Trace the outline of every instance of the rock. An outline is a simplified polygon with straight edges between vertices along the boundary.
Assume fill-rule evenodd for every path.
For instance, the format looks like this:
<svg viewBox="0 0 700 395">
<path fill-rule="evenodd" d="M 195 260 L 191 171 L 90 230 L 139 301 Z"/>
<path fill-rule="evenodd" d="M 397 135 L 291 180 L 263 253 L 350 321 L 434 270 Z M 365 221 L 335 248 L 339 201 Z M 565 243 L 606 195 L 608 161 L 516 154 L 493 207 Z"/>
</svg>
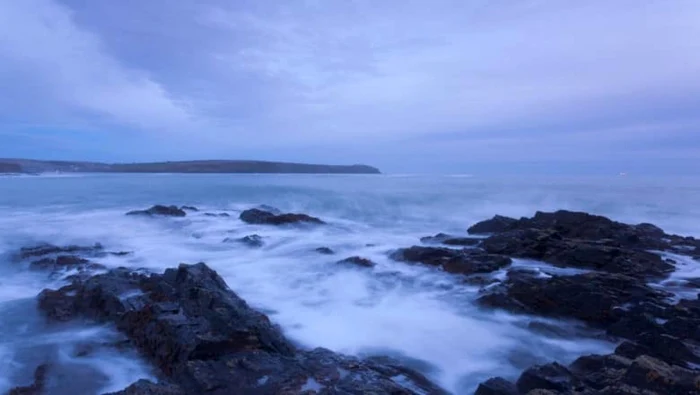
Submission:
<svg viewBox="0 0 700 395">
<path fill-rule="evenodd" d="M 79 246 L 75 245 L 63 246 L 63 247 L 50 244 L 42 244 L 35 246 L 21 248 L 17 256 L 17 258 L 22 260 L 50 255 L 83 253 L 88 254 L 99 254 L 104 248 L 99 242 L 91 246 Z"/>
<path fill-rule="evenodd" d="M 381 394 L 446 394 L 423 376 L 388 359 L 383 361 L 365 361 L 336 354 L 324 349 L 305 351 L 296 349 L 264 315 L 252 309 L 226 286 L 225 282 L 211 269 L 202 263 L 165 270 L 164 274 L 142 274 L 123 269 L 116 269 L 83 281 L 77 281 L 57 291 L 43 290 L 39 302 L 40 309 L 50 318 L 62 320 L 81 317 L 114 324 L 183 393 L 221 395 L 234 393 L 249 394 L 297 394 L 312 389 L 323 389 L 329 393 L 356 394 L 376 393 Z M 136 384 L 128 394 L 144 389 L 144 393 L 162 394 L 163 388 L 144 382 Z"/>
<path fill-rule="evenodd" d="M 631 365 L 632 360 L 614 354 L 605 356 L 595 355 L 584 356 L 579 358 L 571 364 L 570 369 L 575 375 L 583 380 L 586 385 L 596 390 L 601 390 L 606 387 L 620 383 L 622 377 L 626 371 Z"/>
<path fill-rule="evenodd" d="M 465 237 L 461 237 L 440 233 L 436 235 L 424 237 L 420 239 L 421 242 L 427 244 L 441 244 L 455 246 L 475 246 L 481 243 L 482 238 Z"/>
<path fill-rule="evenodd" d="M 226 213 L 204 213 L 205 216 L 210 217 L 230 217 L 230 214 Z"/>
<path fill-rule="evenodd" d="M 42 364 L 36 368 L 34 375 L 34 381 L 31 385 L 22 387 L 15 387 L 9 391 L 8 395 L 43 395 L 45 392 L 46 382 L 46 378 L 49 368 L 49 364 Z"/>
<path fill-rule="evenodd" d="M 320 254 L 327 255 L 332 255 L 336 253 L 330 248 L 328 247 L 318 247 L 320 248 L 316 248 L 315 251 Z"/>
<path fill-rule="evenodd" d="M 173 206 L 156 205 L 146 210 L 137 210 L 128 212 L 126 215 L 158 216 L 182 217 L 186 217 L 186 213 L 183 209 Z"/>
<path fill-rule="evenodd" d="M 244 210 L 240 215 L 240 219 L 245 222 L 251 224 L 279 225 L 298 224 L 323 224 L 326 223 L 316 217 L 312 217 L 305 214 L 285 213 L 287 214 L 275 214 L 271 212 L 253 208 L 255 209 Z"/>
<path fill-rule="evenodd" d="M 483 234 L 498 233 L 506 231 L 516 224 L 518 220 L 508 217 L 496 215 L 494 217 L 488 220 L 482 221 L 472 226 L 467 230 L 469 234 Z"/>
<path fill-rule="evenodd" d="M 251 234 L 253 235 L 248 235 L 244 237 L 236 239 L 226 238 L 222 241 L 225 243 L 231 243 L 233 242 L 240 243 L 250 246 L 248 247 L 258 248 L 263 246 L 264 242 L 262 237 L 256 234 Z"/>
<path fill-rule="evenodd" d="M 436 247 L 413 246 L 413 247 L 398 250 L 391 254 L 391 258 L 398 261 L 413 263 L 419 263 L 431 266 L 436 266 L 449 273 L 469 275 L 479 273 L 488 273 L 507 266 L 512 262 L 510 258 L 500 255 L 486 253 L 480 250 L 468 249 L 459 250 L 455 249 Z"/>
<path fill-rule="evenodd" d="M 570 391 L 578 385 L 578 379 L 565 367 L 557 363 L 537 366 L 527 369 L 516 382 L 517 389 L 522 393 L 527 393 L 533 390 L 541 389 L 559 391 L 563 392 Z"/>
<path fill-rule="evenodd" d="M 57 257 L 51 258 L 44 258 L 30 263 L 29 268 L 33 270 L 42 270 L 56 272 L 64 270 L 78 269 L 80 271 L 92 271 L 105 269 L 105 266 L 93 262 L 75 255 L 58 255 Z"/>
<path fill-rule="evenodd" d="M 698 373 L 678 367 L 671 366 L 661 361 L 648 356 L 641 356 L 635 360 L 625 374 L 623 379 L 626 384 L 636 387 L 657 392 L 661 394 L 698 394 L 700 391 L 700 381 L 698 377 Z"/>
<path fill-rule="evenodd" d="M 540 260 L 559 266 L 605 271 L 639 277 L 665 277 L 674 270 L 675 266 L 663 260 L 660 256 L 646 251 L 629 249 L 606 245 L 605 242 L 590 242 L 579 240 L 564 239 L 561 233 L 551 230 L 525 229 L 518 229 L 501 233 L 485 239 L 482 244 L 486 252 Z"/>
<path fill-rule="evenodd" d="M 177 386 L 172 384 L 164 383 L 155 383 L 143 379 L 138 381 L 121 391 L 105 394 L 103 395 L 187 395 L 187 393 Z"/>
<path fill-rule="evenodd" d="M 618 321 L 624 313 L 615 307 L 639 301 L 654 301 L 661 302 L 666 295 L 653 289 L 634 278 L 622 275 L 593 272 L 571 276 L 554 276 L 550 278 L 542 278 L 517 272 L 514 276 L 509 272 L 506 282 L 496 287 L 478 299 L 477 303 L 483 306 L 498 307 L 520 313 L 525 312 L 535 313 L 547 316 L 575 318 L 593 325 L 606 327 Z"/>
<path fill-rule="evenodd" d="M 357 256 L 353 256 L 342 260 L 337 262 L 339 264 L 349 264 L 365 268 L 371 268 L 377 265 L 376 264 L 376 263 L 368 259 Z"/>
<path fill-rule="evenodd" d="M 519 395 L 518 390 L 515 384 L 500 377 L 495 377 L 497 378 L 492 378 L 483 383 L 479 385 L 474 395 Z"/>
<path fill-rule="evenodd" d="M 196 207 L 194 206 L 190 206 L 184 205 L 186 206 L 181 206 L 180 209 L 186 211 L 191 211 L 196 212 L 200 210 Z"/>
</svg>

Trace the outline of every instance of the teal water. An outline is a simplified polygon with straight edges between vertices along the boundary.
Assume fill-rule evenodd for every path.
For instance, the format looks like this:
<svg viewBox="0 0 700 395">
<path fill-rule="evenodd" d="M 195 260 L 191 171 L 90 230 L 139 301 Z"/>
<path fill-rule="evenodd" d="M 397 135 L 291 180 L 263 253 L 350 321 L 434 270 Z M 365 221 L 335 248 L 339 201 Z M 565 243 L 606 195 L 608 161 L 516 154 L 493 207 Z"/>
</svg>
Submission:
<svg viewBox="0 0 700 395">
<path fill-rule="evenodd" d="M 386 255 L 393 249 L 417 244 L 420 237 L 440 232 L 463 233 L 470 224 L 495 215 L 530 216 L 537 210 L 573 209 L 587 211 L 630 223 L 652 222 L 673 233 L 700 236 L 700 179 L 640 179 L 632 177 L 588 178 L 487 178 L 460 176 L 261 175 L 112 175 L 0 177 L 0 290 L 0 394 L 16 383 L 25 383 L 41 358 L 63 358 L 64 363 L 89 364 L 104 377 L 96 383 L 85 383 L 82 392 L 88 394 L 121 388 L 134 380 L 152 375 L 145 363 L 134 356 L 106 352 L 88 361 L 68 357 L 61 347 L 85 336 L 103 336 L 110 328 L 45 328 L 31 306 L 35 296 L 43 287 L 60 285 L 61 279 L 50 279 L 41 273 L 31 273 L 7 259 L 9 253 L 22 246 L 39 242 L 59 244 L 103 244 L 110 250 L 135 252 L 127 258 L 111 257 L 100 260 L 104 265 L 142 267 L 159 271 L 179 263 L 204 261 L 221 273 L 234 291 L 270 316 L 290 337 L 305 347 L 325 347 L 340 352 L 359 355 L 380 354 L 401 357 L 456 394 L 469 393 L 482 380 L 495 375 L 514 376 L 530 364 L 554 360 L 569 362 L 583 354 L 610 351 L 615 345 L 586 337 L 565 340 L 545 338 L 526 329 L 530 318 L 477 310 L 472 303 L 478 290 L 435 270 L 393 262 Z M 241 210 L 262 204 L 310 214 L 330 222 L 329 226 L 312 229 L 274 228 L 246 225 L 236 218 Z M 125 211 L 146 208 L 156 203 L 199 206 L 201 211 L 180 219 L 155 219 L 126 217 Z M 240 237 L 257 232 L 267 243 L 260 250 L 221 242 L 225 237 Z M 334 261 L 356 254 L 378 263 L 375 269 L 363 270 L 335 265 Z M 321 256 L 312 250 L 323 245 L 338 251 L 336 256 Z M 56 387 L 55 393 L 75 391 L 75 384 Z M 229 213 L 231 217 L 207 217 L 204 212 Z"/>
</svg>

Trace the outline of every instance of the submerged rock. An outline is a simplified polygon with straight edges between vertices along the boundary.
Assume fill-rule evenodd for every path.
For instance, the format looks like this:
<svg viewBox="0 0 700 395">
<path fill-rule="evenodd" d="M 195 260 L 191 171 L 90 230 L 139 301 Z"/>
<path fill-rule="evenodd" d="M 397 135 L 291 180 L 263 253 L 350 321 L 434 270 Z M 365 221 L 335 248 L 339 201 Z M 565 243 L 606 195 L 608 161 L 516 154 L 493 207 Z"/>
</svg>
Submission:
<svg viewBox="0 0 700 395">
<path fill-rule="evenodd" d="M 185 211 L 177 206 L 172 206 L 156 205 L 146 210 L 137 210 L 128 212 L 126 215 L 158 216 L 183 217 L 187 215 Z"/>
<path fill-rule="evenodd" d="M 244 244 L 250 247 L 257 248 L 262 247 L 264 244 L 263 238 L 256 234 L 251 234 L 253 235 L 248 235 L 241 238 L 235 239 L 227 238 L 222 241 L 225 243 L 231 243 L 235 242 Z"/>
<path fill-rule="evenodd" d="M 181 206 L 180 209 L 186 211 L 191 211 L 196 212 L 200 210 L 196 207 L 194 206 L 190 206 L 184 205 L 186 206 Z"/>
<path fill-rule="evenodd" d="M 257 394 L 298 394 L 310 389 L 327 393 L 364 394 L 445 394 L 442 390 L 417 373 L 389 359 L 381 361 L 365 361 L 336 354 L 326 349 L 298 350 L 265 315 L 252 309 L 230 289 L 216 272 L 201 263 L 166 270 L 164 274 L 145 275 L 124 269 L 116 269 L 83 281 L 77 281 L 56 291 L 44 290 L 39 297 L 39 308 L 51 319 L 63 321 L 80 317 L 114 323 L 146 357 L 150 359 L 176 387 L 140 382 L 120 394 L 152 393 L 157 394 L 202 393 L 221 395 L 234 393 Z M 394 380 L 399 376 L 406 377 L 405 382 Z"/>
<path fill-rule="evenodd" d="M 327 255 L 332 255 L 336 253 L 330 248 L 328 247 L 319 247 L 314 250 L 320 254 Z"/>
<path fill-rule="evenodd" d="M 360 267 L 367 268 L 371 268 L 377 265 L 376 264 L 376 263 L 366 258 L 361 257 L 357 256 L 353 256 L 342 260 L 337 262 L 339 264 L 348 264 Z"/>
<path fill-rule="evenodd" d="M 60 255 L 50 258 L 44 258 L 30 263 L 29 268 L 33 270 L 41 270 L 55 272 L 66 270 L 76 269 L 80 271 L 92 271 L 105 269 L 105 266 L 102 265 L 76 255 Z"/>
<path fill-rule="evenodd" d="M 50 255 L 63 254 L 73 254 L 77 253 L 88 254 L 99 254 L 105 249 L 99 242 L 91 246 L 79 246 L 75 245 L 63 246 L 58 246 L 50 244 L 41 244 L 34 246 L 21 248 L 17 256 L 17 258 L 22 260 Z"/>
<path fill-rule="evenodd" d="M 254 209 L 245 210 L 240 215 L 240 219 L 245 222 L 251 224 L 279 225 L 298 224 L 326 224 L 318 218 L 303 214 L 290 213 L 280 214 L 275 214 L 275 213 L 254 208 Z"/>
<path fill-rule="evenodd" d="M 431 266 L 436 266 L 449 273 L 469 275 L 479 273 L 488 273 L 502 268 L 511 264 L 512 260 L 506 256 L 487 253 L 481 250 L 469 249 L 462 249 L 462 250 L 439 247 L 414 246 L 412 247 L 398 250 L 391 254 L 391 258 L 398 261 L 413 263 L 419 263 Z"/>
<path fill-rule="evenodd" d="M 10 390 L 8 395 L 41 395 L 45 394 L 46 381 L 47 375 L 49 368 L 50 368 L 48 364 L 42 364 L 35 369 L 34 376 L 34 382 L 28 386 L 16 387 Z"/>
<path fill-rule="evenodd" d="M 205 216 L 210 217 L 230 217 L 230 214 L 226 213 L 204 213 Z"/>
</svg>

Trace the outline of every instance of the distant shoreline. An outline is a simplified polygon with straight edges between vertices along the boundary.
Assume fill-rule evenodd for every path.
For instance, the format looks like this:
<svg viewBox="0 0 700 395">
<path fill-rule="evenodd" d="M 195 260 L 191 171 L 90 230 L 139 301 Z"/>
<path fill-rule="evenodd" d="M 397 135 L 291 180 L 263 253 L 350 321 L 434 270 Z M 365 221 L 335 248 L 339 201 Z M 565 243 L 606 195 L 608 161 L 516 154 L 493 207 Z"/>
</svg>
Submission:
<svg viewBox="0 0 700 395">
<path fill-rule="evenodd" d="M 50 161 L 27 159 L 0 159 L 0 174 L 29 174 L 52 173 L 144 173 L 161 174 L 165 173 L 176 174 L 381 174 L 380 170 L 371 166 L 358 164 L 352 165 L 333 165 L 241 160 L 212 160 L 128 163 L 118 163 L 114 164 L 97 162 L 69 161 Z"/>
</svg>

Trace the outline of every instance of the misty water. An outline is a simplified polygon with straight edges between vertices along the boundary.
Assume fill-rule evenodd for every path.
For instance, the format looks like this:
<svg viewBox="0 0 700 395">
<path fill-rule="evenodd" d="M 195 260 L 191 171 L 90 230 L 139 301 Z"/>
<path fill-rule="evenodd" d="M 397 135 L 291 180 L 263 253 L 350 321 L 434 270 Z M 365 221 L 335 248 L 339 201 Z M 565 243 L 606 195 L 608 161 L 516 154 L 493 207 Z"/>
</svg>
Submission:
<svg viewBox="0 0 700 395">
<path fill-rule="evenodd" d="M 148 364 L 132 352 L 105 348 L 78 358 L 75 349 L 87 340 L 119 338 L 113 328 L 89 324 L 47 325 L 35 309 L 35 297 L 43 288 L 60 286 L 65 280 L 32 271 L 12 260 L 10 255 L 20 247 L 39 243 L 91 245 L 98 242 L 113 251 L 134 251 L 126 257 L 111 256 L 97 260 L 108 267 L 127 266 L 159 271 L 183 263 L 205 262 L 220 273 L 234 291 L 281 326 L 286 336 L 305 347 L 325 347 L 338 352 L 356 355 L 393 355 L 456 394 L 471 393 L 479 382 L 496 375 L 512 378 L 529 365 L 557 360 L 565 364 L 584 354 L 609 352 L 616 346 L 584 328 L 576 338 L 551 338 L 528 329 L 529 322 L 542 319 L 477 309 L 473 303 L 479 288 L 435 269 L 391 261 L 387 255 L 394 249 L 419 244 L 419 238 L 440 232 L 466 234 L 467 226 L 497 214 L 529 217 L 537 210 L 575 209 L 600 214 L 628 223 L 652 222 L 673 233 L 700 237 L 700 179 L 643 179 L 632 177 L 586 178 L 498 178 L 457 176 L 202 175 L 76 175 L 70 176 L 0 177 L 0 394 L 12 386 L 28 384 L 37 365 L 49 361 L 61 366 L 52 383 L 53 393 L 97 394 L 121 389 L 137 379 L 155 377 Z M 330 226 L 307 228 L 252 226 L 238 220 L 239 211 L 262 204 L 317 216 L 329 222 Z M 182 218 L 136 218 L 123 215 L 129 210 L 147 208 L 156 203 L 198 206 L 202 210 Z M 222 239 L 242 237 L 251 234 L 261 234 L 266 245 L 256 250 L 237 243 L 222 243 Z M 364 269 L 334 264 L 340 259 L 357 255 L 376 261 L 376 268 Z M 688 260 L 675 276 L 696 276 L 698 270 Z M 514 264 L 554 270 L 541 262 L 518 260 Z M 327 246 L 337 252 L 335 256 L 321 255 L 313 250 Z M 230 213 L 230 217 L 207 217 L 204 213 Z M 575 322 L 558 322 L 559 326 L 580 326 Z"/>
</svg>

